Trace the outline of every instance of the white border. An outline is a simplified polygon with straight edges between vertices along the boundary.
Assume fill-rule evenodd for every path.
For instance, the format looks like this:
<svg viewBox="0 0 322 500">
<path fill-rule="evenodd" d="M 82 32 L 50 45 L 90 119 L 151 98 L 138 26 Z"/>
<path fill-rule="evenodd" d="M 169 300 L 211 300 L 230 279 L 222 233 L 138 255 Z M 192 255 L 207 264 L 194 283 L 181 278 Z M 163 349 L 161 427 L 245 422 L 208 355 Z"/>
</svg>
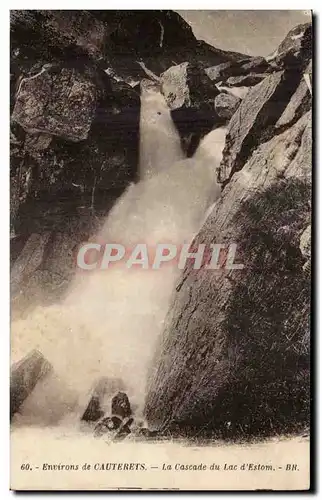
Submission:
<svg viewBox="0 0 322 500">
<path fill-rule="evenodd" d="M 84 0 L 70 1 L 63 0 L 26 2 L 21 0 L 11 2 L 4 2 L 0 7 L 0 30 L 1 72 L 0 85 L 1 111 L 0 116 L 1 130 L 0 137 L 1 143 L 0 182 L 0 235 L 1 239 L 0 252 L 1 273 L 0 288 L 0 316 L 1 320 L 0 345 L 1 360 L 0 365 L 1 372 L 0 377 L 1 384 L 0 403 L 1 428 L 0 445 L 0 490 L 1 498 L 7 499 L 12 493 L 8 491 L 9 485 L 9 316 L 9 188 L 9 61 L 9 9 L 105 9 L 151 9 L 151 1 L 116 0 L 104 1 L 91 0 L 90 4 Z M 226 0 L 220 5 L 216 1 L 198 0 L 198 10 L 210 10 L 222 8 L 221 10 L 278 10 L 304 10 L 313 9 L 317 17 L 320 12 L 318 0 L 311 2 L 309 6 L 297 0 L 287 1 L 272 0 L 268 2 L 248 1 L 241 5 L 238 1 Z M 315 177 L 316 185 L 316 199 L 317 205 L 315 209 L 319 219 L 316 228 L 317 243 L 316 258 L 320 255 L 322 232 L 321 216 L 322 206 L 322 174 Z M 178 0 L 174 2 L 154 0 L 152 9 L 195 10 L 196 0 Z M 316 148 L 315 169 L 320 170 L 318 151 L 320 140 L 320 132 L 321 102 L 316 102 L 316 114 L 319 118 L 316 123 Z M 321 388 L 321 371 L 318 366 L 321 355 L 321 342 L 317 342 L 321 331 L 320 324 L 320 316 L 316 320 L 316 337 L 315 345 L 318 349 L 316 360 L 318 375 L 317 386 Z M 321 38 L 318 32 L 318 19 L 316 19 L 316 64 L 321 53 L 320 49 Z M 315 94 L 317 95 L 321 76 L 321 64 L 317 69 Z M 319 459 L 317 470 L 317 483 L 319 487 L 322 469 Z M 316 314 L 322 307 L 319 294 L 316 301 Z M 317 266 L 318 276 L 317 285 L 321 285 L 321 277 L 320 266 Z M 321 416 L 320 397 L 317 405 L 318 416 Z M 320 452 L 320 434 L 313 439 L 318 439 L 318 452 Z M 233 495 L 224 494 L 223 498 L 228 498 Z M 109 497 L 114 497 L 118 494 L 109 494 Z M 74 496 L 81 498 L 81 493 Z M 89 492 L 88 496 L 94 495 Z"/>
</svg>

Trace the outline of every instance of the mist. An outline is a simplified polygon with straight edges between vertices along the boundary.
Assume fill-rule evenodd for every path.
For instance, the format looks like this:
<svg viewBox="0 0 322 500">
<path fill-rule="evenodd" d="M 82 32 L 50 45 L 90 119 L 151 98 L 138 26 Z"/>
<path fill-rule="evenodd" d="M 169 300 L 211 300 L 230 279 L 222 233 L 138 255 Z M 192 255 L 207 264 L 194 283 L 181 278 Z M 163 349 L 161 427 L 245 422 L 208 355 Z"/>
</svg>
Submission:
<svg viewBox="0 0 322 500">
<path fill-rule="evenodd" d="M 46 390 L 46 411 L 42 402 L 41 417 L 44 421 L 49 420 L 58 400 L 62 409 L 62 415 L 74 408 L 77 399 L 80 412 L 94 382 L 102 376 L 122 379 L 130 399 L 140 412 L 144 404 L 148 369 L 155 350 L 157 341 L 162 329 L 180 271 L 173 264 L 156 270 L 136 268 L 117 267 L 94 271 L 75 271 L 75 277 L 63 302 L 47 307 L 36 307 L 27 318 L 12 322 L 12 361 L 19 360 L 33 349 L 39 349 L 53 366 L 56 380 L 49 384 L 39 384 L 25 403 L 29 416 L 40 410 L 37 401 L 43 401 Z M 140 182 L 131 185 L 118 200 L 91 241 L 122 244 L 127 248 L 133 248 L 139 242 L 152 247 L 158 243 L 171 243 L 179 245 L 191 242 L 203 223 L 207 210 L 220 196 L 220 189 L 216 181 L 216 166 L 220 161 L 225 138 L 225 128 L 215 129 L 202 140 L 193 158 L 185 159 L 180 146 L 180 139 L 162 95 L 154 88 L 142 87 L 140 129 Z M 68 401 L 61 402 L 62 386 Z"/>
</svg>

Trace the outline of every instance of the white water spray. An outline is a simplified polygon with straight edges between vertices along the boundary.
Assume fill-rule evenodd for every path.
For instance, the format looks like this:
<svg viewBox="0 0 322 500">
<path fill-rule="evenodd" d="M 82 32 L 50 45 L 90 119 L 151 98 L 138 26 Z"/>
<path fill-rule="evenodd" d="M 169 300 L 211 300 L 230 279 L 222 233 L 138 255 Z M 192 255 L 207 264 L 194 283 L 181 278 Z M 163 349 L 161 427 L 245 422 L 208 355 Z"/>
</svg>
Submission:
<svg viewBox="0 0 322 500">
<path fill-rule="evenodd" d="M 179 271 L 175 266 L 166 266 L 156 270 L 117 268 L 77 274 L 64 303 L 48 307 L 39 307 L 26 318 L 12 323 L 12 362 L 37 347 L 52 364 L 57 375 L 81 400 L 90 389 L 94 381 L 102 376 L 118 377 L 124 381 L 131 401 L 142 408 L 144 402 L 147 371 L 167 313 Z M 142 94 L 140 172 L 142 180 L 137 184 L 131 185 L 115 204 L 95 239 L 100 243 L 116 242 L 130 248 L 139 242 L 152 246 L 157 243 L 173 243 L 179 245 L 190 241 L 201 226 L 208 208 L 218 198 L 220 190 L 215 180 L 215 169 L 220 159 L 224 143 L 225 130 L 221 129 L 214 130 L 201 143 L 193 159 L 184 159 L 180 146 L 180 140 L 162 96 L 153 89 L 148 89 Z M 53 386 L 47 400 L 49 413 L 54 407 L 61 388 L 57 384 L 57 395 Z M 44 388 L 40 385 L 31 396 L 32 401 L 36 402 Z"/>
</svg>

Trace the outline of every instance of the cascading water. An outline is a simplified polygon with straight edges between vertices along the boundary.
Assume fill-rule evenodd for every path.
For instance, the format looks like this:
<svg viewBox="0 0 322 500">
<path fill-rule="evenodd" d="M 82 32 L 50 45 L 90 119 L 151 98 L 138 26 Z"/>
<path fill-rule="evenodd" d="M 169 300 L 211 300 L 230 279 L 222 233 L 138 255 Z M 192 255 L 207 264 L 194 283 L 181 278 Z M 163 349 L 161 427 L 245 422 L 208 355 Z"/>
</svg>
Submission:
<svg viewBox="0 0 322 500">
<path fill-rule="evenodd" d="M 25 405 L 31 417 L 40 409 L 37 401 L 41 400 L 43 421 L 48 420 L 57 406 L 57 401 L 70 398 L 70 409 L 77 397 L 80 405 L 96 379 L 102 376 L 121 378 L 125 383 L 130 400 L 140 409 L 144 402 L 147 371 L 167 313 L 179 271 L 174 265 L 162 267 L 158 270 L 120 267 L 103 270 L 77 272 L 67 298 L 63 303 L 49 307 L 38 307 L 25 319 L 12 323 L 12 361 L 19 359 L 34 348 L 39 349 L 52 364 L 55 371 L 55 382 L 38 385 Z M 225 129 L 218 129 L 210 133 L 201 143 L 193 158 L 183 159 L 179 137 L 163 98 L 157 90 L 150 87 L 142 90 L 142 100 L 140 134 L 140 182 L 130 186 L 117 202 L 104 222 L 95 240 L 102 243 L 119 243 L 130 249 L 138 243 L 143 243 L 152 248 L 158 243 L 173 243 L 179 245 L 190 242 L 201 225 L 208 207 L 218 198 L 220 191 L 215 179 L 215 167 L 220 158 L 224 143 Z M 60 405 L 63 414 L 69 409 L 68 401 Z M 62 384 L 66 384 L 68 390 L 62 392 Z"/>
<path fill-rule="evenodd" d="M 148 80 L 143 80 L 141 84 L 141 103 L 140 126 L 140 166 L 139 171 L 141 180 L 163 170 L 179 160 L 184 159 L 184 155 L 181 148 L 180 138 L 171 117 L 170 111 L 161 93 L 157 91 L 156 85 Z"/>
</svg>

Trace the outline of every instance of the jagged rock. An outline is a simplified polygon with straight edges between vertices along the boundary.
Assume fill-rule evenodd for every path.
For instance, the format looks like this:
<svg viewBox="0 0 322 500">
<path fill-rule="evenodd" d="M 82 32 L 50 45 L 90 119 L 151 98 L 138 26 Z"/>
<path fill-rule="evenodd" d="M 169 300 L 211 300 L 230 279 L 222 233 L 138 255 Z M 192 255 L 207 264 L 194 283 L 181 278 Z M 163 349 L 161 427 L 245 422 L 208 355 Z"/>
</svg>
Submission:
<svg viewBox="0 0 322 500">
<path fill-rule="evenodd" d="M 228 81 L 232 78 L 237 78 L 236 82 L 242 81 L 242 76 L 246 77 L 251 74 L 254 82 L 256 79 L 256 75 L 258 74 L 267 76 L 273 69 L 263 57 L 254 57 L 250 59 L 242 59 L 238 61 L 231 61 L 212 67 L 205 69 L 205 72 L 214 83 L 221 81 L 222 82 Z M 258 80 L 255 82 L 257 83 L 262 80 Z M 259 75 L 261 79 L 264 77 Z M 244 85 L 252 85 L 248 83 Z"/>
<path fill-rule="evenodd" d="M 132 413 L 131 407 L 127 394 L 123 392 L 119 392 L 112 398 L 111 407 L 111 413 L 114 415 L 118 416 L 123 419 L 126 418 L 130 417 Z"/>
<path fill-rule="evenodd" d="M 89 422 L 95 422 L 105 415 L 108 412 L 110 412 L 111 398 L 113 394 L 117 391 L 124 388 L 123 382 L 119 379 L 112 379 L 107 377 L 103 377 L 96 383 L 93 390 L 88 404 L 81 418 L 82 421 Z M 115 415 L 119 415 L 116 412 Z"/>
<path fill-rule="evenodd" d="M 20 361 L 16 363 L 11 367 L 10 380 L 10 417 L 12 418 L 15 413 L 18 412 L 21 406 L 34 389 L 37 383 L 49 375 L 52 371 L 52 366 L 39 351 L 34 350 Z"/>
<path fill-rule="evenodd" d="M 230 61 L 211 67 L 205 69 L 205 72 L 210 79 L 215 83 L 225 80 L 227 76 L 227 74 L 229 75 L 232 68 L 232 64 Z"/>
<path fill-rule="evenodd" d="M 215 103 L 215 109 L 218 116 L 228 122 L 231 118 L 240 104 L 241 100 L 237 97 L 231 94 L 226 93 L 222 92 L 216 96 L 214 103 Z"/>
<path fill-rule="evenodd" d="M 267 74 L 254 74 L 250 73 L 246 75 L 236 76 L 229 77 L 225 82 L 225 83 L 228 87 L 249 86 L 253 86 L 259 83 L 264 79 L 266 78 Z"/>
<path fill-rule="evenodd" d="M 299 24 L 289 32 L 273 55 L 268 58 L 271 64 L 273 63 L 280 67 L 284 68 L 303 69 L 308 64 L 309 60 L 312 56 L 312 23 Z"/>
<path fill-rule="evenodd" d="M 310 411 L 309 374 L 310 279 L 303 270 L 303 257 L 299 247 L 299 241 L 310 215 L 311 177 L 311 114 L 307 113 L 288 129 L 257 147 L 243 167 L 227 184 L 219 200 L 194 241 L 194 245 L 221 242 L 237 244 L 237 262 L 244 264 L 244 268 L 237 270 L 222 269 L 218 271 L 210 270 L 203 266 L 197 272 L 188 264 L 178 284 L 162 338 L 151 369 L 145 413 L 149 426 L 174 434 L 184 435 L 227 436 L 227 422 L 231 422 L 229 436 L 260 436 L 297 431 L 307 425 Z"/>
<path fill-rule="evenodd" d="M 218 90 L 208 77 L 197 67 L 193 66 L 190 63 L 186 62 L 176 66 L 173 66 L 161 75 L 161 90 L 171 110 L 176 110 L 183 107 L 193 107 L 196 109 L 200 109 L 203 105 L 204 101 L 212 101 L 218 94 Z"/>
<path fill-rule="evenodd" d="M 310 89 L 307 81 L 305 77 L 305 74 L 309 75 L 311 64 L 305 71 L 301 80 L 296 90 L 292 96 L 288 104 L 280 118 L 278 120 L 275 126 L 277 128 L 289 126 L 292 123 L 311 108 L 311 103 L 312 99 Z"/>
<path fill-rule="evenodd" d="M 153 431 L 145 427 L 144 427 L 140 429 L 139 429 L 137 433 L 138 436 L 147 439 L 154 439 L 158 436 L 159 432 L 155 430 Z"/>
<path fill-rule="evenodd" d="M 219 94 L 218 90 L 205 73 L 201 69 L 187 62 L 170 68 L 161 75 L 161 90 L 171 111 L 172 117 L 177 127 L 181 137 L 183 147 L 190 157 L 196 148 L 200 139 L 213 128 L 215 124 L 221 122 L 215 110 L 214 99 Z M 191 134 L 195 134 L 194 143 L 190 140 Z"/>
<path fill-rule="evenodd" d="M 262 82 L 254 87 L 248 92 L 230 121 L 228 127 L 225 147 L 223 153 L 223 158 L 218 170 L 218 180 L 222 183 L 227 181 L 234 173 L 242 168 L 250 153 L 253 150 L 261 143 L 273 136 L 275 132 L 275 124 L 287 106 L 292 95 L 298 86 L 301 76 L 300 72 L 289 72 L 279 71 L 270 75 Z"/>
<path fill-rule="evenodd" d="M 229 61 L 252 60 L 250 56 L 214 48 L 202 40 L 196 40 L 189 24 L 176 12 L 169 10 L 143 11 L 103 11 L 99 10 L 79 11 L 60 11 L 11 11 L 11 36 L 14 48 L 18 50 L 27 50 L 30 58 L 44 53 L 52 59 L 76 58 L 80 55 L 87 55 L 104 67 L 111 67 L 125 80 L 140 80 L 146 77 L 142 64 L 158 76 L 171 66 L 188 60 L 192 63 L 205 67 Z M 32 41 L 31 47 L 27 47 L 26 40 Z"/>
<path fill-rule="evenodd" d="M 108 434 L 112 441 L 120 441 L 126 438 L 131 432 L 131 426 L 133 422 L 133 418 L 129 418 L 122 421 L 121 419 L 115 416 L 110 417 L 106 417 L 97 423 L 94 429 L 94 437 L 100 437 L 104 435 L 104 434 Z"/>
<path fill-rule="evenodd" d="M 96 437 L 100 437 L 104 434 L 113 432 L 114 433 L 119 429 L 122 423 L 122 419 L 119 418 L 115 416 L 111 416 L 113 417 L 106 417 L 101 420 L 95 425 L 94 432 L 94 436 Z"/>
<path fill-rule="evenodd" d="M 14 110 L 12 122 L 11 175 L 12 188 L 11 209 L 11 226 L 15 234 L 22 235 L 44 231 L 74 233 L 80 233 L 72 238 L 76 246 L 95 229 L 95 216 L 106 213 L 115 200 L 129 184 L 137 178 L 139 138 L 140 95 L 125 83 L 116 81 L 94 66 L 85 57 L 73 64 L 56 66 L 56 71 L 53 76 L 62 86 L 51 90 L 46 97 L 50 104 L 40 116 L 33 115 L 33 109 L 24 107 L 24 101 L 17 99 Z M 85 104 L 81 102 L 74 106 L 67 95 L 82 77 L 94 87 L 95 107 L 86 115 Z M 33 86 L 39 77 L 41 83 L 45 73 L 29 81 L 28 95 L 32 101 L 40 101 L 39 95 Z M 43 132 L 35 134 L 26 133 L 17 121 L 29 130 L 43 127 Z M 61 74 L 70 75 L 71 80 L 61 80 Z M 87 139 L 76 142 L 80 137 L 87 135 Z M 30 120 L 29 111 L 36 121 Z M 24 88 L 22 83 L 20 96 Z M 92 111 L 95 115 L 90 118 Z"/>
</svg>

